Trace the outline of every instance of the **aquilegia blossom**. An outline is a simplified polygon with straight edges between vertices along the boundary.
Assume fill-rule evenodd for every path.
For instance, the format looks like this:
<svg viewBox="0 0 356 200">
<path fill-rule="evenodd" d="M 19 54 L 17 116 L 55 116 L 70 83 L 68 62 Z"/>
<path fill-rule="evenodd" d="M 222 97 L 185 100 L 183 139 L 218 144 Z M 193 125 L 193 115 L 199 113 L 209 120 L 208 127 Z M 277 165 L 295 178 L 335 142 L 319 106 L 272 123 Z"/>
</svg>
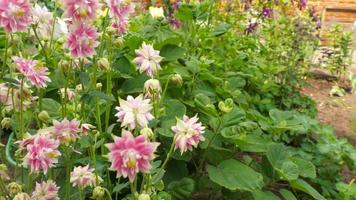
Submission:
<svg viewBox="0 0 356 200">
<path fill-rule="evenodd" d="M 28 0 L 1 0 L 0 3 L 0 24 L 5 30 L 7 32 L 25 31 L 28 27 L 31 22 L 31 5 Z"/>
<path fill-rule="evenodd" d="M 61 143 L 63 143 L 67 145 L 72 142 L 75 142 L 78 137 L 79 137 L 78 134 L 80 131 L 80 122 L 75 119 L 70 120 L 66 119 L 65 119 L 60 122 L 55 120 L 53 122 L 53 134 L 57 140 L 58 139 Z"/>
<path fill-rule="evenodd" d="M 122 19 L 127 17 L 134 12 L 134 4 L 131 3 L 130 0 L 108 0 L 108 2 L 107 2 L 111 12 L 112 16 L 118 18 Z"/>
<path fill-rule="evenodd" d="M 83 167 L 82 166 L 74 167 L 73 171 L 71 173 L 70 181 L 73 185 L 73 187 L 77 186 L 82 189 L 89 186 L 90 187 L 96 186 L 96 177 L 94 173 L 94 169 L 90 168 L 89 165 L 87 165 Z"/>
<path fill-rule="evenodd" d="M 58 193 L 59 188 L 56 184 L 56 183 L 51 180 L 47 180 L 49 181 L 44 181 L 40 183 L 36 182 L 36 185 L 35 190 L 32 194 L 31 200 L 59 200 Z"/>
<path fill-rule="evenodd" d="M 193 147 L 197 147 L 198 143 L 205 140 L 204 136 L 202 135 L 204 132 L 205 127 L 199 122 L 198 123 L 199 118 L 196 116 L 190 118 L 187 116 L 183 116 L 183 119 L 177 119 L 177 123 L 176 126 L 173 126 L 172 129 L 175 134 L 175 149 L 180 149 L 181 154 L 182 154 L 188 150 L 192 151 Z"/>
<path fill-rule="evenodd" d="M 159 55 L 160 52 L 154 49 L 152 45 L 148 45 L 144 42 L 141 47 L 140 49 L 135 50 L 137 56 L 134 60 L 140 73 L 141 73 L 145 72 L 148 76 L 153 77 L 153 76 L 157 71 L 161 69 L 160 64 L 163 58 Z"/>
<path fill-rule="evenodd" d="M 141 135 L 135 138 L 131 133 L 127 131 L 123 131 L 122 137 L 118 137 L 114 136 L 114 143 L 110 143 L 106 145 L 110 151 L 108 156 L 111 163 L 110 169 L 117 172 L 117 177 L 128 177 L 131 183 L 135 180 L 137 173 L 141 172 L 145 173 L 149 172 L 151 166 L 150 161 L 154 159 L 154 153 L 158 147 L 159 143 L 153 142 L 148 141 L 145 136 Z"/>
<path fill-rule="evenodd" d="M 151 113 L 152 108 L 153 108 L 151 104 L 149 99 L 144 99 L 142 95 L 140 95 L 135 98 L 131 96 L 128 96 L 126 101 L 122 99 L 119 99 L 119 102 L 120 106 L 117 106 L 116 109 L 119 112 L 114 116 L 118 117 L 118 122 L 121 122 L 121 127 L 127 127 L 131 130 L 132 130 L 138 127 L 143 128 L 147 127 L 149 121 L 153 119 L 154 117 Z"/>
<path fill-rule="evenodd" d="M 95 19 L 96 15 L 96 11 L 98 8 L 98 4 L 97 0 L 64 0 L 64 5 L 65 13 L 66 17 L 69 17 L 76 21 L 91 20 Z"/>
<path fill-rule="evenodd" d="M 31 200 L 30 196 L 26 193 L 21 192 L 21 193 L 16 194 L 13 198 L 12 200 Z"/>
<path fill-rule="evenodd" d="M 66 46 L 70 51 L 72 56 L 76 58 L 78 57 L 82 58 L 89 57 L 95 55 L 95 48 L 98 46 L 99 42 L 97 42 L 98 35 L 97 30 L 93 27 L 83 23 L 81 23 L 81 24 L 74 28 L 74 30 L 70 33 L 68 37 Z"/>
<path fill-rule="evenodd" d="M 53 167 L 57 162 L 58 164 L 58 158 L 61 154 L 58 150 L 59 145 L 59 141 L 48 137 L 49 136 L 41 135 L 37 135 L 34 139 L 32 144 L 28 144 L 26 147 L 27 151 L 27 153 L 24 158 L 24 165 L 29 167 L 31 170 L 31 172 L 38 172 L 42 170 L 46 174 L 49 168 Z"/>
<path fill-rule="evenodd" d="M 47 82 L 51 81 L 49 77 L 47 76 L 49 75 L 48 68 L 43 66 L 44 65 L 40 62 L 35 60 L 24 59 L 19 57 L 14 57 L 13 59 L 16 65 L 19 72 L 25 76 L 27 80 L 31 82 L 31 84 L 39 88 L 43 88 L 47 86 Z"/>
</svg>

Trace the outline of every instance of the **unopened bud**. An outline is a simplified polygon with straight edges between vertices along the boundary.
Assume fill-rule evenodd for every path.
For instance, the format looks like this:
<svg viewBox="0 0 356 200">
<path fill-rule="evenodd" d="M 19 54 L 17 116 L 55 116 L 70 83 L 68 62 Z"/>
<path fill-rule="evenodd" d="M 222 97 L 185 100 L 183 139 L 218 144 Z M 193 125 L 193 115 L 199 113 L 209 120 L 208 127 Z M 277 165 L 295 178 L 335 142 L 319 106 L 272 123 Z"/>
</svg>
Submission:
<svg viewBox="0 0 356 200">
<path fill-rule="evenodd" d="M 8 180 L 10 179 L 9 175 L 9 171 L 6 165 L 4 164 L 0 164 L 0 176 L 2 180 Z"/>
<path fill-rule="evenodd" d="M 29 195 L 26 193 L 19 193 L 12 199 L 15 200 L 30 200 L 31 199 Z"/>
<path fill-rule="evenodd" d="M 230 98 L 226 99 L 223 103 L 223 101 L 220 101 L 218 105 L 219 108 L 222 112 L 227 113 L 231 112 L 232 108 L 233 110 L 234 104 L 234 103 L 232 99 Z"/>
<path fill-rule="evenodd" d="M 138 198 L 138 200 L 150 200 L 150 196 L 147 194 L 140 194 Z"/>
<path fill-rule="evenodd" d="M 70 63 L 66 60 L 63 60 L 59 61 L 58 65 L 59 69 L 63 72 L 67 72 L 68 71 L 70 67 Z"/>
<path fill-rule="evenodd" d="M 162 90 L 159 80 L 155 79 L 149 79 L 144 83 L 144 87 L 145 95 L 153 99 L 158 99 L 160 98 L 160 94 Z"/>
<path fill-rule="evenodd" d="M 98 186 L 94 188 L 92 196 L 92 199 L 99 200 L 103 199 L 105 195 L 105 189 L 99 186 Z"/>
<path fill-rule="evenodd" d="M 8 190 L 10 194 L 11 195 L 15 195 L 21 192 L 22 190 L 22 186 L 19 184 L 15 182 L 11 182 L 8 186 Z"/>
<path fill-rule="evenodd" d="M 82 92 L 83 89 L 82 84 L 78 84 L 77 86 L 76 84 L 75 91 L 79 93 Z"/>
<path fill-rule="evenodd" d="M 101 91 L 103 85 L 101 84 L 103 83 L 97 83 L 96 85 L 96 89 L 99 91 Z"/>
<path fill-rule="evenodd" d="M 183 83 L 183 80 L 180 74 L 175 74 L 171 77 L 171 81 L 179 87 L 181 87 Z"/>
<path fill-rule="evenodd" d="M 6 117 L 2 119 L 1 123 L 1 127 L 4 129 L 10 129 L 11 128 L 12 120 L 11 118 Z"/>
<path fill-rule="evenodd" d="M 141 129 L 140 134 L 145 136 L 146 138 L 151 139 L 153 138 L 154 134 L 151 128 L 146 127 L 146 128 Z"/>
<path fill-rule="evenodd" d="M 100 58 L 97 63 L 97 67 L 102 70 L 109 70 L 110 68 L 110 64 L 107 58 Z"/>
<path fill-rule="evenodd" d="M 50 119 L 50 117 L 47 111 L 42 111 L 38 114 L 38 118 L 43 122 L 48 122 Z"/>
</svg>

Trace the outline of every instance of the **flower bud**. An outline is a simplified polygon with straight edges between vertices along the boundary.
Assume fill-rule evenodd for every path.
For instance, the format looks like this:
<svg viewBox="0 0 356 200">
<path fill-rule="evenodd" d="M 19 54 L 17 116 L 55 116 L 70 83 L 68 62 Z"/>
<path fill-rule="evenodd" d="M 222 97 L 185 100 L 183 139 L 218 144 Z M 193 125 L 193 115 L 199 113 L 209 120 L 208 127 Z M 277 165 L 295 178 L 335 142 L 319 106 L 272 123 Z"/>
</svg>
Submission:
<svg viewBox="0 0 356 200">
<path fill-rule="evenodd" d="M 103 85 L 101 84 L 103 83 L 97 83 L 96 85 L 96 89 L 99 91 L 101 91 Z"/>
<path fill-rule="evenodd" d="M 5 200 L 7 199 L 3 196 L 0 196 L 0 200 Z"/>
<path fill-rule="evenodd" d="M 76 84 L 75 91 L 79 93 L 82 92 L 83 89 L 82 84 L 78 84 L 77 86 Z"/>
<path fill-rule="evenodd" d="M 149 97 L 153 99 L 158 99 L 160 98 L 160 94 L 162 90 L 159 80 L 155 79 L 148 79 L 144 84 L 145 97 Z"/>
<path fill-rule="evenodd" d="M 22 190 L 22 186 L 19 184 L 15 182 L 11 182 L 8 186 L 8 190 L 10 194 L 11 195 L 15 195 L 21 192 Z"/>
<path fill-rule="evenodd" d="M 181 87 L 183 83 L 183 80 L 180 74 L 175 74 L 171 77 L 171 81 L 176 85 L 179 87 Z"/>
<path fill-rule="evenodd" d="M 65 89 L 66 88 L 62 88 L 61 90 L 60 88 L 60 93 L 62 98 L 71 101 L 75 99 L 75 94 L 73 90 L 69 88 Z"/>
<path fill-rule="evenodd" d="M 70 63 L 66 60 L 61 60 L 60 62 L 59 60 L 58 66 L 59 68 L 63 73 L 68 71 L 70 67 Z"/>
<path fill-rule="evenodd" d="M 226 99 L 223 103 L 223 101 L 220 101 L 218 105 L 219 108 L 222 112 L 227 113 L 231 112 L 232 108 L 233 110 L 234 104 L 234 103 L 232 99 L 230 98 Z"/>
<path fill-rule="evenodd" d="M 151 139 L 153 138 L 154 134 L 151 128 L 146 127 L 146 128 L 141 129 L 140 134 L 145 136 L 146 138 Z"/>
<path fill-rule="evenodd" d="M 12 199 L 15 200 L 30 200 L 30 196 L 26 193 L 19 193 Z"/>
<path fill-rule="evenodd" d="M 107 58 L 100 58 L 97 63 L 97 65 L 98 69 L 105 70 L 109 70 L 110 68 L 110 64 Z"/>
<path fill-rule="evenodd" d="M 150 200 L 150 196 L 147 194 L 140 194 L 138 198 L 138 200 Z"/>
<path fill-rule="evenodd" d="M 99 200 L 103 199 L 105 195 L 105 189 L 99 186 L 98 186 L 94 188 L 92 195 L 92 199 Z"/>
<path fill-rule="evenodd" d="M 8 174 L 9 174 L 9 171 L 6 165 L 4 164 L 0 164 L 0 176 L 3 181 L 6 180 L 10 180 L 10 178 Z"/>
<path fill-rule="evenodd" d="M 47 111 L 41 111 L 38 115 L 38 117 L 41 121 L 46 123 L 47 122 L 50 120 L 50 117 Z"/>
<path fill-rule="evenodd" d="M 11 118 L 6 117 L 2 119 L 1 124 L 1 128 L 6 129 L 10 129 L 11 128 L 12 120 Z"/>
</svg>

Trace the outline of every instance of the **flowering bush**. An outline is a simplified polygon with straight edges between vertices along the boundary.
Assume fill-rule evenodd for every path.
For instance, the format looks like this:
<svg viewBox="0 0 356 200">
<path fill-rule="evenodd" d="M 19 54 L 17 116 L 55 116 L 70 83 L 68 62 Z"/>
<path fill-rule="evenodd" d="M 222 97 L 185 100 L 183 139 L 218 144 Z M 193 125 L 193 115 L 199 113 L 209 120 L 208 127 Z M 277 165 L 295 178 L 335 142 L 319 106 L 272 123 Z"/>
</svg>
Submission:
<svg viewBox="0 0 356 200">
<path fill-rule="evenodd" d="M 247 0 L 227 11 L 232 15 L 220 14 L 222 5 L 211 1 L 185 3 L 174 0 L 159 8 L 152 7 L 146 12 L 130 1 L 122 0 L 97 1 L 89 0 L 40 1 L 33 5 L 27 0 L 2 0 L 0 4 L 0 24 L 2 28 L 0 46 L 3 51 L 0 86 L 1 136 L 6 145 L 1 147 L 0 184 L 0 199 L 31 199 L 35 200 L 76 199 L 155 199 L 281 199 L 335 199 L 346 195 L 339 195 L 335 184 L 342 185 L 341 168 L 355 169 L 355 149 L 344 140 L 338 140 L 330 128 L 317 122 L 313 102 L 298 92 L 308 68 L 309 59 L 317 43 L 317 25 L 306 8 L 306 1 L 255 3 Z"/>
</svg>

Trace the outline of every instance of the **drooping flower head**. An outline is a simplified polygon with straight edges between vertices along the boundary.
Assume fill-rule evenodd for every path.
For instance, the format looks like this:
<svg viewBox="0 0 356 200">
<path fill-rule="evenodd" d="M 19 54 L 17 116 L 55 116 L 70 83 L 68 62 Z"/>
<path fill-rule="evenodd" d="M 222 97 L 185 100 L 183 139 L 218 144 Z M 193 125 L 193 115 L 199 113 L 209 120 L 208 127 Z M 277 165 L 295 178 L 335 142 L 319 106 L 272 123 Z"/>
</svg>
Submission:
<svg viewBox="0 0 356 200">
<path fill-rule="evenodd" d="M 175 134 L 175 149 L 180 149 L 181 154 L 182 154 L 188 150 L 192 151 L 193 147 L 197 147 L 198 143 L 205 140 L 204 136 L 202 135 L 204 132 L 205 127 L 199 122 L 198 123 L 199 118 L 196 116 L 190 118 L 187 116 L 183 116 L 183 119 L 177 119 L 177 123 L 176 126 L 173 126 L 172 129 Z"/>
<path fill-rule="evenodd" d="M 16 65 L 19 72 L 25 76 L 27 80 L 31 82 L 31 84 L 39 88 L 43 88 L 47 86 L 47 82 L 51 82 L 50 78 L 48 77 L 49 73 L 47 67 L 44 67 L 42 63 L 36 60 L 23 59 L 23 58 L 18 57 L 14 57 L 13 59 Z"/>
<path fill-rule="evenodd" d="M 59 141 L 48 137 L 49 136 L 41 135 L 37 135 L 34 139 L 32 144 L 28 144 L 26 147 L 27 151 L 27 153 L 24 158 L 24 165 L 29 167 L 31 170 L 31 172 L 37 172 L 42 171 L 46 174 L 49 168 L 53 167 L 57 162 L 58 164 L 58 158 L 61 154 L 58 150 L 59 145 Z"/>
<path fill-rule="evenodd" d="M 70 51 L 72 56 L 76 58 L 81 58 L 90 57 L 96 54 L 95 49 L 98 45 L 99 44 L 97 41 L 98 35 L 97 30 L 93 27 L 83 23 L 80 24 L 80 25 L 74 28 L 74 29 L 69 35 L 66 46 Z"/>
<path fill-rule="evenodd" d="M 127 32 L 128 22 L 129 24 L 128 19 L 124 18 L 117 18 L 115 19 L 114 17 L 113 21 L 114 20 L 112 24 L 112 28 L 114 28 L 115 29 L 117 34 L 120 35 L 122 35 Z"/>
<path fill-rule="evenodd" d="M 5 110 L 8 111 L 14 110 L 19 111 L 21 108 L 21 93 L 22 95 L 22 109 L 25 110 L 26 108 L 30 106 L 32 98 L 31 97 L 31 91 L 27 88 L 27 84 L 24 84 L 22 92 L 20 92 L 20 89 L 13 88 L 9 88 L 6 84 L 0 84 L 0 103 L 4 105 Z"/>
<path fill-rule="evenodd" d="M 133 13 L 135 8 L 134 5 L 135 4 L 132 4 L 130 0 L 108 0 L 108 5 L 110 9 L 111 15 L 114 17 L 122 19 L 127 18 L 128 18 L 129 15 Z"/>
<path fill-rule="evenodd" d="M 151 166 L 150 161 L 154 159 L 154 153 L 160 143 L 152 142 L 148 141 L 145 136 L 141 135 L 135 138 L 131 133 L 127 131 L 123 131 L 122 137 L 114 137 L 114 143 L 107 144 L 109 151 L 109 160 L 111 163 L 110 169 L 117 172 L 117 177 L 128 177 L 131 183 L 135 180 L 137 173 L 141 172 L 145 173 L 149 172 Z"/>
<path fill-rule="evenodd" d="M 13 199 L 14 200 L 31 200 L 30 196 L 26 193 L 21 192 L 21 193 L 16 194 Z"/>
<path fill-rule="evenodd" d="M 148 76 L 153 77 L 153 76 L 157 71 L 161 69 L 160 64 L 163 58 L 159 55 L 160 52 L 154 49 L 152 45 L 148 45 L 144 42 L 141 47 L 140 49 L 135 50 L 137 56 L 134 60 L 137 66 L 137 68 L 140 72 L 141 73 L 145 72 Z"/>
<path fill-rule="evenodd" d="M 132 130 L 139 127 L 140 128 L 144 128 L 148 126 L 149 121 L 153 119 L 154 118 L 152 114 L 151 115 L 152 106 L 149 99 L 144 99 L 142 95 L 140 95 L 135 98 L 131 96 L 128 96 L 126 101 L 122 99 L 119 99 L 119 104 L 121 105 L 115 108 L 119 112 L 114 116 L 118 117 L 118 122 L 121 122 L 121 127 L 126 127 Z"/>
<path fill-rule="evenodd" d="M 153 99 L 159 99 L 161 94 L 162 90 L 159 80 L 155 79 L 148 79 L 144 84 L 144 88 L 145 96 L 150 98 Z"/>
<path fill-rule="evenodd" d="M 10 32 L 25 31 L 28 27 L 31 22 L 31 5 L 28 0 L 1 0 L 0 3 L 0 25 L 4 28 L 6 32 Z"/>
<path fill-rule="evenodd" d="M 95 187 L 96 185 L 96 177 L 94 173 L 94 169 L 90 168 L 89 165 L 87 165 L 83 167 L 81 166 L 75 167 L 71 173 L 71 176 L 70 181 L 73 185 L 73 187 L 77 186 L 82 189 L 83 189 L 89 186 L 90 187 Z"/>
<path fill-rule="evenodd" d="M 36 182 L 36 185 L 35 190 L 32 194 L 31 200 L 59 200 L 58 193 L 59 188 L 56 184 L 56 183 L 51 180 L 47 180 L 49 181 L 44 181 L 40 183 Z"/>
<path fill-rule="evenodd" d="M 69 17 L 76 21 L 80 21 L 91 20 L 95 19 L 96 15 L 96 11 L 98 7 L 98 3 L 97 0 L 64 0 L 64 4 L 65 14 L 66 17 Z"/>
<path fill-rule="evenodd" d="M 70 143 L 75 142 L 77 138 L 79 138 L 78 132 L 79 134 L 80 130 L 80 122 L 75 119 L 70 120 L 66 119 L 64 119 L 60 122 L 55 120 L 53 122 L 53 134 L 57 140 L 58 139 L 61 143 L 63 143 L 67 145 Z"/>
</svg>

